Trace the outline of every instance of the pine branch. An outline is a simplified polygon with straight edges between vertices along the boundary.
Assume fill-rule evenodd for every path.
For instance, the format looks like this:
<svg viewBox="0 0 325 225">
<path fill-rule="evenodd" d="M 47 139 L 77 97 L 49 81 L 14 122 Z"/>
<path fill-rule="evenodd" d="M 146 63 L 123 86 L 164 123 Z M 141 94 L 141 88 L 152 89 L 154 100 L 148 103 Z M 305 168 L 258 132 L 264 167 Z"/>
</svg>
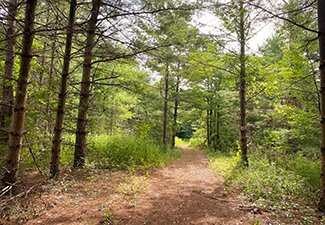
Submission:
<svg viewBox="0 0 325 225">
<path fill-rule="evenodd" d="M 312 29 L 305 26 L 287 18 L 283 16 L 280 15 L 282 14 L 276 14 L 267 9 L 264 8 L 256 4 L 254 4 L 248 1 L 249 2 L 245 2 L 248 4 L 262 10 L 267 13 L 271 15 L 276 18 L 283 20 L 292 24 L 303 29 L 311 32 L 316 33 L 319 35 L 319 31 L 317 30 Z"/>
</svg>

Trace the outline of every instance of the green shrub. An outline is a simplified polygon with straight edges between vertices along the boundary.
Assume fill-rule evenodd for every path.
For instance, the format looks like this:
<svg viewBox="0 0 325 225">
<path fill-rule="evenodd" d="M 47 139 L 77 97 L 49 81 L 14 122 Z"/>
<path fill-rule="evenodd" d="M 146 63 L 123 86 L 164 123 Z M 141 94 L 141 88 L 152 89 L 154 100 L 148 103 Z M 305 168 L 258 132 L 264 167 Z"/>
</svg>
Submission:
<svg viewBox="0 0 325 225">
<path fill-rule="evenodd" d="M 154 142 L 150 140 L 141 139 L 131 136 L 114 136 L 98 135 L 96 136 L 92 136 L 91 143 L 88 147 L 87 160 L 88 164 L 103 168 L 114 169 L 133 169 L 138 166 L 145 167 L 160 167 L 164 166 L 167 162 L 180 156 L 180 151 L 164 151 L 162 147 L 158 145 Z"/>
<path fill-rule="evenodd" d="M 73 165 L 74 154 L 75 146 L 75 135 L 73 134 L 65 134 L 62 139 L 61 149 L 60 158 L 60 164 L 65 166 L 69 166 Z"/>
<path fill-rule="evenodd" d="M 168 162 L 180 156 L 181 152 L 178 150 L 172 150 L 164 151 L 162 147 L 153 141 L 132 136 L 114 135 L 115 136 L 101 135 L 90 135 L 86 138 L 88 142 L 86 156 L 86 166 L 90 166 L 99 168 L 116 169 L 128 169 L 133 170 L 137 167 L 149 168 L 150 167 L 162 167 Z M 74 152 L 75 135 L 65 134 L 62 141 L 60 159 L 60 165 L 63 166 L 69 167 L 73 166 Z M 46 150 L 41 148 L 42 146 L 33 145 L 33 151 L 37 164 L 43 172 L 48 173 L 51 156 L 50 148 Z M 35 168 L 33 159 L 27 147 L 22 150 L 22 157 L 23 161 L 21 167 L 22 171 L 28 168 Z M 5 161 L 4 160 L 6 155 L 0 157 L 0 161 Z"/>
<path fill-rule="evenodd" d="M 193 147 L 199 146 L 203 146 L 205 141 L 205 139 L 203 138 L 198 137 L 196 138 L 191 138 L 189 141 L 190 146 L 195 146 Z"/>
<path fill-rule="evenodd" d="M 226 183 L 235 185 L 243 188 L 246 193 L 255 201 L 263 200 L 271 202 L 281 202 L 285 199 L 300 197 L 301 200 L 310 199 L 315 199 L 317 190 L 319 189 L 319 162 L 313 162 L 298 154 L 289 156 L 285 158 L 279 158 L 277 161 L 271 162 L 266 158 L 250 156 L 250 163 L 249 168 L 242 168 L 239 155 L 230 156 L 219 154 L 209 155 L 212 159 L 210 164 L 213 169 L 219 171 L 224 176 Z"/>
<path fill-rule="evenodd" d="M 175 140 L 175 144 L 178 145 L 188 145 L 189 144 L 188 140 L 186 140 L 176 137 Z"/>
<path fill-rule="evenodd" d="M 306 184 L 310 190 L 314 193 L 319 189 L 320 185 L 320 160 L 317 160 L 313 161 L 304 156 L 300 153 L 299 153 L 292 155 L 288 156 L 285 160 L 279 161 L 278 162 L 281 166 L 281 167 L 293 172 L 294 174 L 298 175 L 302 178 L 303 178 Z"/>
</svg>

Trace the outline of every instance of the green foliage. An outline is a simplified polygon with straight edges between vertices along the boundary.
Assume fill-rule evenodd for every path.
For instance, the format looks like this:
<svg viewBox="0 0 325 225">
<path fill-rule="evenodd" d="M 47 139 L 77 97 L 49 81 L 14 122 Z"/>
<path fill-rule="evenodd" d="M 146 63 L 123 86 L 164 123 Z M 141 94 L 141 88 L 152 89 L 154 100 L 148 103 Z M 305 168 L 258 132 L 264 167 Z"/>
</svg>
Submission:
<svg viewBox="0 0 325 225">
<path fill-rule="evenodd" d="M 268 206 L 285 204 L 284 199 L 288 201 L 295 199 L 300 198 L 298 202 L 302 203 L 307 200 L 315 199 L 317 191 L 319 187 L 319 161 L 314 162 L 309 160 L 300 154 L 293 155 L 289 157 L 279 158 L 275 161 L 271 162 L 265 157 L 257 156 L 255 155 L 250 158 L 250 165 L 248 169 L 243 168 L 240 163 L 240 155 L 230 156 L 218 153 L 214 153 L 209 155 L 211 156 L 211 168 L 222 173 L 229 185 L 234 184 L 244 189 L 247 194 L 256 202 L 262 202 Z"/>
<path fill-rule="evenodd" d="M 113 169 L 122 169 L 133 170 L 139 167 L 145 169 L 152 167 L 162 167 L 172 160 L 180 157 L 181 153 L 179 150 L 173 150 L 164 151 L 162 147 L 153 141 L 145 138 L 138 138 L 133 136 L 121 135 L 116 135 L 112 136 L 106 135 L 90 135 L 86 158 L 87 166 L 98 168 Z M 60 164 L 64 167 L 69 167 L 73 164 L 75 136 L 73 135 L 65 135 L 62 142 L 61 151 Z M 49 168 L 48 168 L 50 157 L 50 152 L 43 148 L 43 144 L 37 145 L 34 144 L 31 148 L 33 154 L 36 160 L 36 163 L 42 171 L 47 173 Z M 35 163 L 28 147 L 22 150 L 22 160 L 23 158 L 21 169 L 31 168 L 35 168 Z M 1 157 L 1 160 L 5 160 L 5 157 Z"/>
<path fill-rule="evenodd" d="M 312 161 L 299 153 L 291 155 L 283 155 L 272 162 L 263 154 L 251 154 L 249 168 L 242 167 L 240 156 L 239 154 L 233 155 L 227 155 L 214 152 L 210 153 L 210 165 L 212 169 L 222 174 L 226 182 L 228 191 L 232 191 L 234 187 L 240 192 L 244 192 L 248 198 L 246 203 L 255 209 L 261 209 L 270 212 L 274 218 L 285 219 L 286 224 L 319 224 L 318 214 L 314 206 L 318 197 L 318 191 L 320 187 L 319 176 L 320 160 Z"/>
<path fill-rule="evenodd" d="M 205 139 L 203 138 L 197 137 L 195 138 L 191 138 L 189 141 L 189 145 L 192 146 L 196 147 L 197 146 L 203 146 L 205 142 Z"/>
<path fill-rule="evenodd" d="M 6 149 L 7 151 L 7 147 L 6 145 L 2 145 L 1 143 L 0 148 L 0 165 L 4 165 L 5 163 L 6 158 L 7 154 L 5 153 L 7 153 Z M 0 171 L 1 174 L 5 171 L 3 167 L 2 168 L 1 166 Z"/>
<path fill-rule="evenodd" d="M 188 140 L 184 140 L 180 138 L 176 137 L 175 140 L 175 142 L 176 146 L 185 145 L 189 145 L 189 144 Z"/>
<path fill-rule="evenodd" d="M 151 140 L 141 139 L 131 136 L 121 136 L 123 135 L 116 136 L 96 135 L 91 138 L 91 143 L 88 147 L 88 152 L 87 161 L 89 165 L 91 165 L 102 168 L 117 169 L 130 169 L 132 170 L 139 166 L 144 168 L 155 167 L 160 167 L 164 166 L 167 162 L 180 156 L 180 151 L 164 151 L 161 147 Z"/>
<path fill-rule="evenodd" d="M 104 214 L 101 220 L 100 224 L 104 225 L 108 225 L 113 224 L 114 219 L 114 215 L 111 210 L 107 208 L 107 209 L 104 210 Z"/>
<path fill-rule="evenodd" d="M 190 139 L 193 135 L 193 131 L 194 131 L 190 124 L 186 123 L 184 125 L 184 123 L 182 124 L 177 124 L 176 132 L 176 136 L 182 139 Z"/>
<path fill-rule="evenodd" d="M 299 151 L 299 153 L 285 157 L 284 160 L 278 161 L 277 164 L 281 167 L 287 170 L 291 171 L 295 174 L 299 176 L 303 179 L 306 186 L 310 189 L 310 193 L 317 193 L 317 192 L 319 188 L 320 166 L 320 162 L 318 159 L 314 161 L 313 161 L 309 159 L 301 153 Z"/>
</svg>

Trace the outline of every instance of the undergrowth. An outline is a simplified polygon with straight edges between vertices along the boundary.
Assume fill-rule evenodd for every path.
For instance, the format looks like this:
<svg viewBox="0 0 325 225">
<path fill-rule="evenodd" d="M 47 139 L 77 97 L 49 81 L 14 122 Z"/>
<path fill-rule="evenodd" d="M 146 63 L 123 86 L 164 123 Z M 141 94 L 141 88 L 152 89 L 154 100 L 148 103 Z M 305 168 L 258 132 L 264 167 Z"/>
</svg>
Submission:
<svg viewBox="0 0 325 225">
<path fill-rule="evenodd" d="M 163 150 L 162 146 L 151 140 L 138 138 L 134 136 L 116 135 L 109 136 L 107 135 L 89 135 L 85 161 L 85 167 L 117 170 L 115 169 L 131 170 L 135 170 L 136 168 L 143 169 L 154 167 L 162 167 L 169 162 L 181 156 L 181 150 Z M 70 167 L 73 165 L 74 149 L 74 145 L 75 139 L 74 135 L 64 135 L 61 150 L 60 164 L 64 167 Z M 43 172 L 48 172 L 51 155 L 50 157 L 50 151 L 38 150 L 36 147 L 34 150 L 36 161 Z M 24 149 L 23 156 L 22 168 L 32 168 L 35 166 L 32 158 L 28 151 Z"/>
<path fill-rule="evenodd" d="M 177 146 L 184 145 L 188 145 L 189 143 L 189 141 L 187 140 L 176 137 L 175 140 L 176 147 Z"/>
<path fill-rule="evenodd" d="M 299 224 L 314 224 L 317 219 L 315 210 L 317 195 L 319 188 L 319 174 L 320 162 L 310 160 L 298 153 L 293 155 L 284 156 L 272 161 L 260 155 L 251 155 L 249 162 L 249 168 L 244 168 L 241 163 L 239 154 L 227 155 L 220 153 L 213 153 L 209 152 L 210 158 L 210 165 L 212 169 L 222 174 L 228 189 L 234 187 L 241 191 L 243 190 L 245 194 L 255 207 L 270 210 L 276 217 L 293 218 L 300 220 Z"/>
<path fill-rule="evenodd" d="M 124 136 L 111 136 L 99 135 L 97 136 L 93 136 L 91 142 L 89 146 L 89 150 L 87 159 L 89 165 L 95 165 L 96 167 L 112 169 L 125 169 L 132 170 L 138 167 L 162 167 L 168 162 L 180 156 L 180 151 L 176 150 L 172 151 L 170 150 L 164 151 L 162 147 L 153 141 L 149 140 L 141 139 L 131 136 L 126 137 Z"/>
</svg>

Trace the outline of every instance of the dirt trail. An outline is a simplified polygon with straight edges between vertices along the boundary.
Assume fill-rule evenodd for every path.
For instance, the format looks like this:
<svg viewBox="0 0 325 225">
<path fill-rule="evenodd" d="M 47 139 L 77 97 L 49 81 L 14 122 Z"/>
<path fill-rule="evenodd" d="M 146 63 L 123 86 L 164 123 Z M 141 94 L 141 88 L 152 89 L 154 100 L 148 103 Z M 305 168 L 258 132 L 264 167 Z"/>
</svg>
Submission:
<svg viewBox="0 0 325 225">
<path fill-rule="evenodd" d="M 161 170 L 155 171 L 148 177 L 139 175 L 132 175 L 121 172 L 97 171 L 93 174 L 84 175 L 81 180 L 73 173 L 71 180 L 62 181 L 46 188 L 33 206 L 34 216 L 26 224 L 30 225 L 41 224 L 52 225 L 93 224 L 140 225 L 146 224 L 157 225 L 169 225 L 180 224 L 184 225 L 197 224 L 225 224 L 229 225 L 246 224 L 255 224 L 255 215 L 241 209 L 241 203 L 237 196 L 225 193 L 222 178 L 211 171 L 208 167 L 208 159 L 202 152 L 185 147 L 183 157 Z"/>
<path fill-rule="evenodd" d="M 255 219 L 253 215 L 246 211 L 241 210 L 239 200 L 227 195 L 224 191 L 224 187 L 222 179 L 214 174 L 208 167 L 208 159 L 201 151 L 193 151 L 186 146 L 183 157 L 164 169 L 153 174 L 150 178 L 146 188 L 142 191 L 134 205 L 130 204 L 129 207 L 123 208 L 115 212 L 116 224 L 124 225 L 127 224 L 133 225 L 144 224 L 160 225 L 183 224 L 185 225 L 192 224 L 253 224 Z"/>
</svg>

